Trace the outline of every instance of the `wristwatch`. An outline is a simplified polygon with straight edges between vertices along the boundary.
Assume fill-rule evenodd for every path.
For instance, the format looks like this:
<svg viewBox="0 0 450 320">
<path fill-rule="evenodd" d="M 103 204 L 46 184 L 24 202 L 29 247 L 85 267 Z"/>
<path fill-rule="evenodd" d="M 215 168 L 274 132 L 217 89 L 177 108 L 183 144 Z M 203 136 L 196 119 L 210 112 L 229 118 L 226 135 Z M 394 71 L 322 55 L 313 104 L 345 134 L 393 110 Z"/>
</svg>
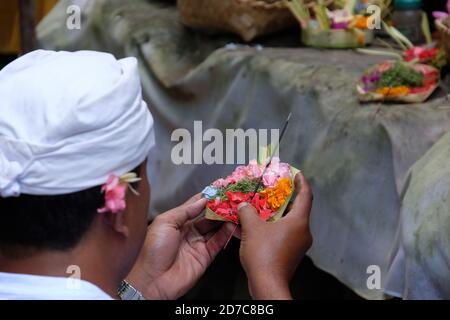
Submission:
<svg viewBox="0 0 450 320">
<path fill-rule="evenodd" d="M 146 300 L 144 296 L 135 288 L 129 283 L 125 280 L 123 280 L 118 290 L 118 293 L 119 297 L 123 300 Z"/>
</svg>

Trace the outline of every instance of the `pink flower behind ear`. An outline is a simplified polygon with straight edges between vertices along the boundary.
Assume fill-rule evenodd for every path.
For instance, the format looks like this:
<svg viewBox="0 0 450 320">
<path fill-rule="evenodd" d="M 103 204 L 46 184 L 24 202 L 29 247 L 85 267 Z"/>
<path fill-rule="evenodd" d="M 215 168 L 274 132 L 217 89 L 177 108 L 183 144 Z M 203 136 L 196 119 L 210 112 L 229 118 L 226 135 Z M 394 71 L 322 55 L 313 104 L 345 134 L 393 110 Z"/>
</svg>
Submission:
<svg viewBox="0 0 450 320">
<path fill-rule="evenodd" d="M 106 184 L 103 185 L 101 189 L 102 192 L 109 191 L 113 189 L 119 184 L 120 180 L 121 179 L 117 176 L 112 174 L 108 177 Z"/>
<path fill-rule="evenodd" d="M 447 12 L 438 11 L 434 11 L 432 14 L 434 18 L 438 20 L 442 20 L 448 17 L 450 13 L 450 0 L 447 3 Z"/>
<path fill-rule="evenodd" d="M 445 12 L 438 11 L 434 11 L 432 14 L 434 18 L 438 20 L 442 20 L 449 16 L 449 14 Z"/>
<path fill-rule="evenodd" d="M 108 212 L 113 213 L 117 213 L 125 210 L 126 206 L 125 197 L 126 193 L 127 185 L 126 183 L 120 183 L 120 178 L 114 175 L 110 175 L 105 185 L 102 186 L 101 191 L 105 193 L 105 203 L 104 207 L 97 209 L 98 213 L 104 213 Z"/>
</svg>

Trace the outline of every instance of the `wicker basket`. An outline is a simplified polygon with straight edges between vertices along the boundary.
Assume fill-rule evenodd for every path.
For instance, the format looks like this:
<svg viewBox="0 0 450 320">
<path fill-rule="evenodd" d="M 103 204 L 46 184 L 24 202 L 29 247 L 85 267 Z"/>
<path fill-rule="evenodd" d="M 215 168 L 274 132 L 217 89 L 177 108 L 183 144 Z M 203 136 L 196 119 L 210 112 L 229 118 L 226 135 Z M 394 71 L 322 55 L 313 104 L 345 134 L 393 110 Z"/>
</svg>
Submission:
<svg viewBox="0 0 450 320">
<path fill-rule="evenodd" d="M 178 0 L 177 5 L 179 13 L 179 19 L 181 23 L 189 27 L 206 30 L 210 32 L 221 31 L 229 32 L 238 34 L 246 41 L 250 41 L 258 36 L 273 33 L 285 28 L 296 24 L 296 20 L 284 4 L 283 0 L 211 0 Z"/>
<path fill-rule="evenodd" d="M 450 17 L 447 18 L 443 20 L 436 20 L 435 22 L 436 26 L 439 31 L 440 35 L 440 41 L 441 47 L 445 50 L 447 59 L 447 61 L 450 65 Z"/>
</svg>

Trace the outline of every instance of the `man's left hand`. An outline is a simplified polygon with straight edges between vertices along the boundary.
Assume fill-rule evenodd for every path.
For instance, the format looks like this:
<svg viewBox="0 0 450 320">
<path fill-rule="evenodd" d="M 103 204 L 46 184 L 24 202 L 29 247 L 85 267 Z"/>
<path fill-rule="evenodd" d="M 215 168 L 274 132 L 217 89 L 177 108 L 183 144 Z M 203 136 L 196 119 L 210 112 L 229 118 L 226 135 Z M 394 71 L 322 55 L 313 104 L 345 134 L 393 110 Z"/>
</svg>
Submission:
<svg viewBox="0 0 450 320">
<path fill-rule="evenodd" d="M 189 291 L 197 282 L 217 255 L 223 248 L 235 228 L 233 224 L 208 220 L 204 218 L 196 219 L 205 208 L 207 201 L 198 194 L 182 205 L 158 216 L 148 228 L 146 239 L 138 259 L 127 278 L 128 282 L 142 293 L 146 299 L 177 299 Z"/>
</svg>

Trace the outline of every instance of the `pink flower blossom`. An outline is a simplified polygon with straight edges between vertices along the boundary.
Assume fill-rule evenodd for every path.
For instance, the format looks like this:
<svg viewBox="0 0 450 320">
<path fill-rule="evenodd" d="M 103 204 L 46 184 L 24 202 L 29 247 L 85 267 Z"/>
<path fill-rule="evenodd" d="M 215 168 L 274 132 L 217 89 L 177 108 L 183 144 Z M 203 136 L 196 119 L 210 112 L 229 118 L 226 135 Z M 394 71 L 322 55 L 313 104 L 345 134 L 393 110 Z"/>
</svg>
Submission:
<svg viewBox="0 0 450 320">
<path fill-rule="evenodd" d="M 448 17 L 450 13 L 450 0 L 447 3 L 447 12 L 439 11 L 435 11 L 432 13 L 434 18 L 438 20 L 442 20 Z"/>
<path fill-rule="evenodd" d="M 258 178 L 260 177 L 262 173 L 262 169 L 261 168 L 258 164 L 256 160 L 251 160 L 249 163 L 248 167 L 247 165 L 247 174 L 252 178 Z"/>
<path fill-rule="evenodd" d="M 291 178 L 292 173 L 291 172 L 291 167 L 286 163 L 280 163 L 279 165 L 279 169 L 278 173 L 281 178 Z"/>
<path fill-rule="evenodd" d="M 263 183 L 265 187 L 274 187 L 279 177 L 278 176 L 275 172 L 271 170 L 267 170 L 263 177 Z"/>
<path fill-rule="evenodd" d="M 260 177 L 262 173 L 262 168 L 258 164 L 256 160 L 251 160 L 247 166 L 239 166 L 234 170 L 232 174 L 228 176 L 224 181 L 224 179 L 220 179 L 213 183 L 213 186 L 218 187 L 225 187 L 230 184 L 237 183 L 243 179 L 248 178 L 252 179 Z"/>
<path fill-rule="evenodd" d="M 271 187 L 275 186 L 275 185 L 280 178 L 291 178 L 291 170 L 289 165 L 285 163 L 280 162 L 280 160 L 278 157 L 274 157 L 271 163 L 267 169 L 263 177 L 263 182 L 265 187 Z"/>
<path fill-rule="evenodd" d="M 251 160 L 247 166 L 238 166 L 233 172 L 233 173 L 224 179 L 219 179 L 213 182 L 212 186 L 216 188 L 226 188 L 229 184 L 233 184 L 238 182 L 245 178 L 252 179 L 260 178 L 264 170 L 264 166 L 258 164 L 256 160 Z M 272 187 L 276 185 L 277 181 L 281 178 L 291 178 L 291 170 L 289 165 L 285 163 L 282 163 L 278 157 L 274 157 L 271 163 L 264 174 L 263 179 L 264 186 L 268 187 Z"/>
<path fill-rule="evenodd" d="M 434 18 L 438 20 L 442 20 L 449 16 L 449 14 L 445 12 L 438 11 L 434 11 L 432 14 Z"/>
<path fill-rule="evenodd" d="M 108 212 L 113 213 L 117 213 L 125 210 L 126 206 L 125 198 L 126 192 L 127 184 L 123 183 L 120 183 L 120 178 L 114 175 L 110 175 L 105 185 L 102 186 L 101 191 L 105 193 L 105 203 L 104 207 L 97 209 L 98 213 L 104 213 Z"/>
<path fill-rule="evenodd" d="M 229 184 L 230 183 L 226 180 L 222 178 L 221 178 L 217 180 L 211 184 L 216 188 L 224 188 L 228 186 Z"/>
<path fill-rule="evenodd" d="M 232 174 L 225 179 L 229 185 L 237 182 L 241 180 L 246 177 L 247 177 L 247 170 L 245 166 L 238 166 L 233 172 Z"/>
</svg>

